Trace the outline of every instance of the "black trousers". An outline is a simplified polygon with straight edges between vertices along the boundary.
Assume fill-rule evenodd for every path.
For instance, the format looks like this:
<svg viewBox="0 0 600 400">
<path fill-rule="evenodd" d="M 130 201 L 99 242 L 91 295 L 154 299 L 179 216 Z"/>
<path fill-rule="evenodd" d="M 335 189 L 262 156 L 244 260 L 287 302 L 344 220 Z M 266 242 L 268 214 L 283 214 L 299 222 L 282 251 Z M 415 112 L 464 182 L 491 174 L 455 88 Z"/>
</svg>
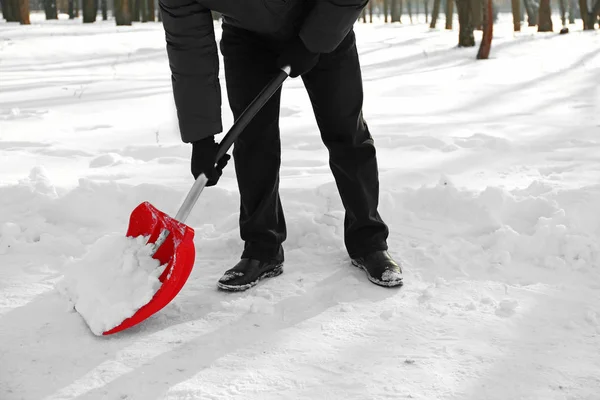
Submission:
<svg viewBox="0 0 600 400">
<path fill-rule="evenodd" d="M 378 213 L 379 182 L 375 146 L 362 114 L 363 94 L 361 73 L 354 34 L 352 30 L 334 52 L 322 55 L 317 66 L 302 78 L 310 98 L 322 139 L 329 152 L 329 161 L 345 210 L 345 245 L 350 256 L 357 257 L 376 250 L 387 250 L 388 228 Z M 242 257 L 263 260 L 276 259 L 283 260 L 282 244 L 286 238 L 286 225 L 279 193 L 279 174 L 281 155 L 279 116 L 281 91 L 278 91 L 242 133 L 234 145 L 233 155 L 241 199 L 240 216 L 240 233 L 245 245 Z M 226 83 L 230 106 L 236 120 L 256 96 L 279 71 L 276 60 L 284 45 L 275 38 L 267 37 L 224 24 L 220 46 L 224 59 Z"/>
</svg>

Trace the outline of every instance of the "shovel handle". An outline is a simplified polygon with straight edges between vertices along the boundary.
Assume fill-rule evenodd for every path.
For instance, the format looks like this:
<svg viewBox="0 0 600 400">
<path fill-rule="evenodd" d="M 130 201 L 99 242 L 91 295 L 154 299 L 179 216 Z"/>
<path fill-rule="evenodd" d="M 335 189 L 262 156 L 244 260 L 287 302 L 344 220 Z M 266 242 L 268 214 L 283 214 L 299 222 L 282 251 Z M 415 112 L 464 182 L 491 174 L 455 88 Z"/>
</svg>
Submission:
<svg viewBox="0 0 600 400">
<path fill-rule="evenodd" d="M 269 100 L 279 89 L 291 72 L 291 66 L 284 66 L 275 78 L 273 78 L 249 105 L 235 122 L 226 135 L 219 144 L 216 160 L 220 160 L 226 153 L 249 123 Z M 176 215 L 175 219 L 181 223 L 185 223 L 200 195 L 206 186 L 208 179 L 204 174 L 200 174 L 193 185 Z M 154 255 L 170 234 L 169 230 L 163 229 L 154 243 L 151 255 Z"/>
<path fill-rule="evenodd" d="M 220 143 L 216 158 L 216 160 L 220 160 L 227 152 L 245 128 L 262 108 L 277 91 L 288 77 L 291 71 L 291 67 L 287 66 L 282 68 L 278 75 L 269 82 L 238 118 Z M 206 185 L 208 180 L 204 174 L 201 174 L 195 182 L 175 217 L 177 221 L 184 223 L 196 202 Z"/>
<path fill-rule="evenodd" d="M 282 68 L 278 75 L 272 79 L 243 112 L 220 143 L 217 155 L 216 160 L 220 160 L 227 152 L 241 133 L 256 115 L 277 91 L 288 77 L 291 71 L 291 67 L 287 66 Z"/>
</svg>

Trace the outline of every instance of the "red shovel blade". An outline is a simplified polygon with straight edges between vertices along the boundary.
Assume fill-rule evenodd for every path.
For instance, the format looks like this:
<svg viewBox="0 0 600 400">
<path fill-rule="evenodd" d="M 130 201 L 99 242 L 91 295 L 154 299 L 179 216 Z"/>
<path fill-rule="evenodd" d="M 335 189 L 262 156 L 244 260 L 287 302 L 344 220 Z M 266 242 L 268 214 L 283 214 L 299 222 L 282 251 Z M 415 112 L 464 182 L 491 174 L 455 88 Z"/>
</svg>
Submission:
<svg viewBox="0 0 600 400">
<path fill-rule="evenodd" d="M 119 325 L 103 333 L 103 335 L 110 335 L 129 328 L 143 321 L 166 306 L 181 290 L 188 278 L 194 265 L 195 255 L 195 249 L 193 241 L 194 235 L 193 229 L 162 212 L 146 201 L 134 209 L 131 215 L 127 233 L 127 237 L 150 236 L 148 243 L 154 243 L 163 229 L 168 229 L 170 233 L 166 240 L 160 247 L 153 257 L 160 261 L 161 265 L 168 264 L 159 279 L 163 283 L 149 303 L 143 306 L 132 316 L 126 319 Z"/>
</svg>

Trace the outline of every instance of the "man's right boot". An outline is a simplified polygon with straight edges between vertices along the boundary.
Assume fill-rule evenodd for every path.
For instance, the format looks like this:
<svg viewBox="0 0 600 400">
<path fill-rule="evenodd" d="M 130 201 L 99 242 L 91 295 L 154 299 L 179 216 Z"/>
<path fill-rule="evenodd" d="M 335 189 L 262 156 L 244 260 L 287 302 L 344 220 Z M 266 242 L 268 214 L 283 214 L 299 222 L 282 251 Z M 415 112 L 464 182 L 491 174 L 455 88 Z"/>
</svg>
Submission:
<svg viewBox="0 0 600 400">
<path fill-rule="evenodd" d="M 283 261 L 276 260 L 262 261 L 248 258 L 244 258 L 234 267 L 224 273 L 223 277 L 219 280 L 217 285 L 220 289 L 228 291 L 244 291 L 258 284 L 259 280 L 279 276 L 283 271 Z"/>
</svg>

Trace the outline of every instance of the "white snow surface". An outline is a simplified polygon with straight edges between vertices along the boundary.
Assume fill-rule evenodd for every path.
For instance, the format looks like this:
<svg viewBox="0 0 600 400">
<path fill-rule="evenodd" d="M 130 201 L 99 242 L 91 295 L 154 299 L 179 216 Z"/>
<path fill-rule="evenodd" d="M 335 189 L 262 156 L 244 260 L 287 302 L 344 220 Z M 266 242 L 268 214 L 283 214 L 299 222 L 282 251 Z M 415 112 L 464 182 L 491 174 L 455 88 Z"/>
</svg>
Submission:
<svg viewBox="0 0 600 400">
<path fill-rule="evenodd" d="M 126 232 L 130 211 L 144 200 L 173 216 L 192 184 L 189 166 L 190 147 L 179 139 L 162 26 L 156 22 L 116 28 L 113 20 L 83 26 L 80 20 L 47 22 L 35 14 L 32 26 L 0 23 L 0 400 L 27 399 L 546 399 L 598 400 L 600 382 L 600 31 L 582 32 L 580 19 L 569 34 L 537 33 L 534 27 L 513 34 L 510 14 L 500 14 L 490 60 L 476 61 L 477 48 L 457 49 L 457 31 L 429 30 L 421 14 L 419 25 L 356 24 L 365 88 L 364 113 L 377 146 L 381 188 L 380 212 L 390 227 L 389 252 L 405 265 L 403 289 L 383 288 L 370 283 L 362 270 L 352 267 L 343 246 L 343 210 L 302 82 L 290 79 L 284 86 L 281 117 L 282 143 L 281 195 L 288 224 L 284 273 L 240 294 L 219 292 L 215 282 L 238 261 L 242 248 L 237 223 L 239 204 L 233 162 L 227 167 L 219 185 L 204 192 L 187 222 L 195 229 L 196 263 L 188 282 L 172 303 L 142 324 L 115 336 L 97 337 L 57 288 L 73 266 L 105 235 Z M 232 126 L 223 78 L 224 126 Z"/>
<path fill-rule="evenodd" d="M 64 278 L 57 285 L 57 289 L 68 298 L 87 323 L 94 334 L 101 335 L 135 314 L 135 312 L 150 301 L 161 286 L 159 279 L 167 264 L 161 266 L 159 261 L 151 257 L 152 245 L 147 243 L 148 236 L 128 237 L 119 232 L 103 236 L 94 243 L 84 257 L 73 261 L 65 270 Z"/>
</svg>

